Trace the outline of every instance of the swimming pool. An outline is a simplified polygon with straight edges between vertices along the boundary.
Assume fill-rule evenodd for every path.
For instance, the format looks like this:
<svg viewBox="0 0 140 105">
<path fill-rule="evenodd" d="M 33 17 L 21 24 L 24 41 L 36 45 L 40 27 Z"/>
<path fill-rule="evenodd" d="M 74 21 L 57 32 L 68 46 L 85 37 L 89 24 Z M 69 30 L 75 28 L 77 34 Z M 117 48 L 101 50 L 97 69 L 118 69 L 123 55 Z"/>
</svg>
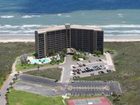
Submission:
<svg viewBox="0 0 140 105">
<path fill-rule="evenodd" d="M 31 59 L 30 62 L 32 64 L 46 64 L 51 62 L 51 59 L 49 58 L 44 58 L 40 59 Z"/>
</svg>

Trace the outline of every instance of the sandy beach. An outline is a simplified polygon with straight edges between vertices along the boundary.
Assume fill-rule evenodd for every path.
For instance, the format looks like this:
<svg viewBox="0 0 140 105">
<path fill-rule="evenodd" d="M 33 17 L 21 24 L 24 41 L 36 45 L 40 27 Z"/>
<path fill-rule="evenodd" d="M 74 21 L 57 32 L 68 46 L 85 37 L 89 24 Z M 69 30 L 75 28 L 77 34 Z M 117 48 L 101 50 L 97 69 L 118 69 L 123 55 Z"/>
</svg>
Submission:
<svg viewBox="0 0 140 105">
<path fill-rule="evenodd" d="M 4 43 L 13 42 L 35 42 L 35 39 L 33 35 L 29 36 L 18 35 L 17 37 L 17 35 L 13 36 L 6 35 L 4 36 L 0 36 L 0 43 Z"/>
<path fill-rule="evenodd" d="M 140 36 L 135 36 L 131 35 L 133 36 L 105 36 L 104 41 L 107 42 L 129 42 L 140 41 Z"/>
<path fill-rule="evenodd" d="M 20 36 L 8 36 L 4 35 L 6 36 L 0 36 L 0 43 L 16 42 L 35 42 L 35 39 L 33 35 L 29 36 L 25 36 L 21 35 L 22 36 L 18 35 Z M 107 42 L 129 42 L 140 41 L 140 36 L 105 36 L 104 41 Z"/>
</svg>

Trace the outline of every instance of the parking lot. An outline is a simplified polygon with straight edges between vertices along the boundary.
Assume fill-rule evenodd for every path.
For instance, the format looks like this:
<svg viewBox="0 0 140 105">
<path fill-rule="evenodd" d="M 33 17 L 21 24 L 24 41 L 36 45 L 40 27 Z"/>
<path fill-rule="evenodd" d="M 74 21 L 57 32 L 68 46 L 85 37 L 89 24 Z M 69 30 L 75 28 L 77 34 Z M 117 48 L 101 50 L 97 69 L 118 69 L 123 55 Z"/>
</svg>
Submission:
<svg viewBox="0 0 140 105">
<path fill-rule="evenodd" d="M 113 93 L 120 94 L 122 93 L 122 91 L 120 87 L 120 84 L 118 82 L 114 81 L 110 81 L 106 82 L 102 81 L 76 81 L 78 82 L 69 83 L 69 88 L 67 89 L 67 93 L 70 95 L 77 96 L 86 95 L 90 96 L 91 95 L 104 95 L 109 96 L 113 94 Z"/>
<path fill-rule="evenodd" d="M 104 74 L 109 73 L 115 71 L 115 67 L 113 63 L 113 61 L 110 54 L 109 53 L 105 53 L 105 54 L 99 57 L 91 55 L 92 54 L 87 55 L 88 59 L 86 60 L 79 61 L 75 61 L 72 59 L 72 55 L 67 55 L 64 63 L 59 66 L 63 69 L 60 82 L 65 83 L 67 83 L 73 79 L 78 79 L 76 78 L 91 76 Z"/>
<path fill-rule="evenodd" d="M 25 74 L 20 74 L 19 79 L 14 85 L 14 87 L 16 90 L 20 90 L 29 92 L 38 94 L 46 96 L 49 96 L 62 95 L 66 94 L 65 88 L 65 84 L 62 84 L 52 80 L 50 80 L 46 78 L 39 77 Z"/>
<path fill-rule="evenodd" d="M 62 90 L 58 90 L 54 88 L 52 88 L 45 86 L 37 84 L 36 84 L 25 82 L 19 81 L 21 82 L 16 82 L 18 83 L 14 84 L 14 88 L 17 90 L 20 90 L 33 93 L 38 94 L 40 94 L 44 96 L 53 96 L 65 94 L 66 93 Z"/>
<path fill-rule="evenodd" d="M 113 71 L 106 63 L 102 62 L 98 61 L 100 62 L 88 63 L 87 64 L 80 62 L 81 63 L 77 63 L 77 65 L 72 65 L 71 67 L 72 71 L 71 72 L 71 76 L 73 76 L 73 79 L 78 76 L 78 77 L 82 77 L 91 76 L 103 74 L 113 72 Z"/>
<path fill-rule="evenodd" d="M 104 95 L 109 96 L 113 94 L 113 93 L 120 94 L 122 93 L 121 88 L 119 83 L 115 81 L 106 81 L 108 82 L 102 81 L 77 81 L 66 83 L 60 83 L 50 80 L 49 80 L 45 78 L 38 77 L 24 74 L 22 74 L 19 76 L 19 80 L 14 86 L 15 89 L 39 94 L 49 96 L 58 95 L 62 95 L 66 94 L 74 96 L 87 95 L 87 96 L 92 95 Z"/>
<path fill-rule="evenodd" d="M 61 84 L 49 79 L 41 77 L 24 74 L 21 74 L 19 77 L 20 80 L 26 82 L 38 84 L 48 86 L 56 87 L 61 85 Z"/>
</svg>

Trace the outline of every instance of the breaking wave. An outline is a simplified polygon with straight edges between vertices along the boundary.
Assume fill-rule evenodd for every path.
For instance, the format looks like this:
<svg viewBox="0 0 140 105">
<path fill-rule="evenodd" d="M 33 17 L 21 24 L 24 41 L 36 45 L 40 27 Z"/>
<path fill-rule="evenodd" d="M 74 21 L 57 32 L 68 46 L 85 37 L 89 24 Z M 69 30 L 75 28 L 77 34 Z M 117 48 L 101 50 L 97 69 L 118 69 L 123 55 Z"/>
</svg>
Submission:
<svg viewBox="0 0 140 105">
<path fill-rule="evenodd" d="M 41 28 L 45 28 L 49 26 L 58 26 L 56 25 L 48 25 L 36 24 L 32 24 L 16 25 L 12 25 L 6 24 L 8 25 L 0 25 L 0 35 L 34 35 L 34 31 L 39 29 Z M 106 36 L 127 36 L 131 35 L 140 36 L 140 25 L 135 25 L 129 24 L 131 25 L 100 25 L 99 27 L 103 28 L 105 35 Z M 89 26 L 91 25 L 86 25 Z"/>
<path fill-rule="evenodd" d="M 42 17 L 39 15 L 25 15 L 20 18 L 31 18 L 38 17 Z"/>
<path fill-rule="evenodd" d="M 10 15 L 2 15 L 4 16 L 0 16 L 0 18 L 6 18 L 4 19 L 14 18 L 14 16 Z"/>
</svg>

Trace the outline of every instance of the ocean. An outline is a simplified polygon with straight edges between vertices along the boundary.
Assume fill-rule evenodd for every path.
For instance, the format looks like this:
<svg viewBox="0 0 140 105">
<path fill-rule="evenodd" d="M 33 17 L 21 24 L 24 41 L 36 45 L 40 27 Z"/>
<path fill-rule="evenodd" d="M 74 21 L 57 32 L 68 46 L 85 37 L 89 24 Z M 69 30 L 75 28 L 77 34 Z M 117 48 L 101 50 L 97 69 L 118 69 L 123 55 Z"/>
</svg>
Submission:
<svg viewBox="0 0 140 105">
<path fill-rule="evenodd" d="M 92 5 L 93 0 L 86 0 L 82 3 L 78 0 L 77 1 L 71 0 L 40 0 L 32 0 L 32 2 L 28 0 L 0 0 L 0 38 L 7 37 L 7 36 L 12 38 L 15 36 L 25 36 L 29 37 L 34 36 L 34 31 L 41 28 L 45 28 L 49 26 L 64 25 L 62 24 L 68 23 L 72 24 L 89 25 L 96 25 L 104 29 L 105 36 L 113 36 L 117 37 L 122 36 L 126 37 L 129 36 L 140 36 L 140 8 L 136 5 L 140 4 L 139 0 L 136 0 L 139 2 L 135 4 L 130 3 L 132 4 L 129 6 L 124 5 L 120 5 L 120 1 L 117 6 L 117 4 L 112 3 L 112 1 L 117 1 L 115 0 L 98 0 L 98 2 L 100 1 L 103 3 L 110 3 L 114 4 L 114 7 L 111 6 L 109 7 L 105 5 L 101 8 L 98 7 L 98 5 L 97 0 Z M 85 7 L 84 5 L 85 2 L 88 2 Z M 125 1 L 129 1 L 131 0 L 127 0 Z M 92 8 L 93 6 L 94 4 L 94 8 Z M 76 4 L 80 3 L 79 5 Z"/>
</svg>

